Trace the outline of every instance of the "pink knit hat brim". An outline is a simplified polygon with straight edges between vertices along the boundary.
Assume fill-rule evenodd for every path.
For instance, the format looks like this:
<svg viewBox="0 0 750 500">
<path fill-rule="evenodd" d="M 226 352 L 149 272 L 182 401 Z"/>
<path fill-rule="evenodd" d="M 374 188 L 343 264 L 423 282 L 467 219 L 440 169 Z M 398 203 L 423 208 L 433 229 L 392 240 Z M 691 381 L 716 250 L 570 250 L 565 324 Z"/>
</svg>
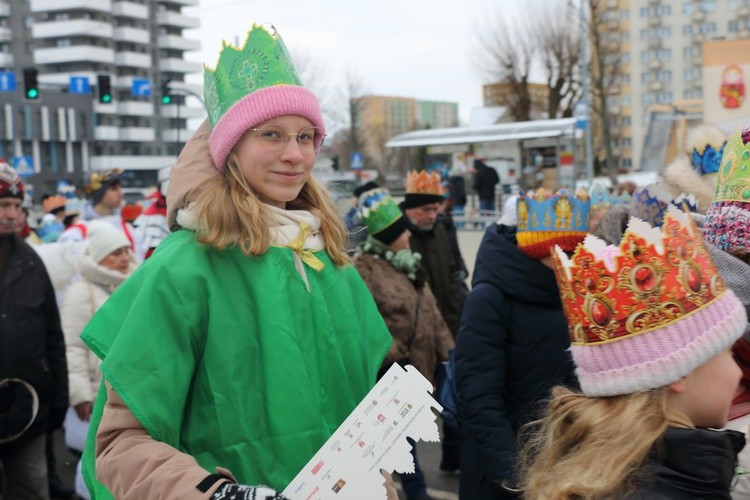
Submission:
<svg viewBox="0 0 750 500">
<path fill-rule="evenodd" d="M 609 343 L 589 345 L 572 345 L 571 350 L 582 391 L 586 396 L 599 397 L 629 394 L 666 386 L 684 377 L 717 354 L 731 347 L 747 328 L 747 315 L 744 307 L 731 290 L 726 290 L 719 298 L 702 308 L 662 328 Z"/>
<path fill-rule="evenodd" d="M 311 121 L 313 125 L 319 129 L 321 134 L 316 140 L 316 148 L 320 145 L 325 133 L 325 127 L 318 101 L 312 92 L 305 88 L 291 85 L 277 85 L 258 90 L 246 96 L 232 106 L 220 119 L 210 134 L 209 141 L 210 152 L 216 168 L 220 171 L 224 169 L 226 160 L 232 149 L 247 130 L 267 120 L 284 115 L 296 115 L 304 117 Z"/>
</svg>

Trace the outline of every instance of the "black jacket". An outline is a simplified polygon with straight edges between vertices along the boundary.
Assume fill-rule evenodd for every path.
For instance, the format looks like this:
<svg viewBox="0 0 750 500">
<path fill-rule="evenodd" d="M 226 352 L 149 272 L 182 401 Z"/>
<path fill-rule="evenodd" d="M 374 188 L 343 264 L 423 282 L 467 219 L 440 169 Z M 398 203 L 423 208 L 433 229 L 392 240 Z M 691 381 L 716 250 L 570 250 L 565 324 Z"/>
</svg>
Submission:
<svg viewBox="0 0 750 500">
<path fill-rule="evenodd" d="M 499 183 L 499 177 L 496 170 L 480 161 L 476 160 L 474 164 L 476 169 L 472 187 L 477 193 L 480 200 L 495 200 L 495 185 Z"/>
<path fill-rule="evenodd" d="M 68 406 L 68 385 L 65 346 L 54 290 L 42 261 L 30 246 L 14 235 L 12 243 L 13 247 L 7 266 L 0 276 L 0 379 L 17 378 L 29 383 L 37 392 L 39 399 L 39 411 L 32 425 L 18 440 L 26 440 L 61 426 Z M 11 404 L 8 391 L 0 393 L 0 405 L 7 411 Z"/>
<path fill-rule="evenodd" d="M 477 255 L 471 290 L 464 307 L 456 344 L 456 377 L 459 395 L 458 406 L 462 429 L 460 499 L 465 500 L 513 497 L 500 489 L 501 482 L 511 480 L 517 453 L 516 434 L 520 427 L 538 416 L 538 411 L 553 385 L 574 383 L 573 364 L 568 352 L 569 342 L 567 323 L 564 316 L 553 271 L 541 263 L 527 256 L 516 245 L 515 228 L 493 224 L 487 229 Z"/>
<path fill-rule="evenodd" d="M 423 231 L 412 224 L 407 220 L 407 224 L 411 232 L 410 246 L 413 251 L 420 253 L 422 257 L 421 264 L 426 273 L 429 284 L 442 315 L 452 334 L 455 338 L 458 327 L 464 300 L 464 295 L 458 274 L 463 268 L 465 272 L 465 265 L 458 249 L 457 241 L 453 244 L 449 233 L 444 224 L 438 221 L 431 231 Z"/>
<path fill-rule="evenodd" d="M 718 431 L 702 429 L 669 428 L 662 438 L 654 451 L 652 458 L 642 470 L 642 487 L 627 497 L 631 500 L 662 499 L 676 500 L 699 499 L 730 499 L 730 487 L 734 477 L 737 454 L 744 448 L 745 438 L 742 433 L 735 431 Z"/>
<path fill-rule="evenodd" d="M 454 206 L 465 206 L 467 202 L 467 198 L 465 190 L 465 178 L 461 175 L 459 176 L 453 176 L 449 177 L 450 189 L 450 198 Z"/>
</svg>

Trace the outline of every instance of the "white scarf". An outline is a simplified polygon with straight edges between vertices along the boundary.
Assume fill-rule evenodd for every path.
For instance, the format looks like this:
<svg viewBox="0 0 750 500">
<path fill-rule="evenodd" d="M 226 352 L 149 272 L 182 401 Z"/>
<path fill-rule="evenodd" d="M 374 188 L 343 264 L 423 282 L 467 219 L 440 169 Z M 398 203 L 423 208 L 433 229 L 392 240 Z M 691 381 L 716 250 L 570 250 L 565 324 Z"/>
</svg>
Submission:
<svg viewBox="0 0 750 500">
<path fill-rule="evenodd" d="M 325 248 L 325 242 L 320 228 L 321 224 L 320 219 L 309 212 L 304 210 L 286 210 L 266 204 L 273 219 L 269 228 L 271 239 L 271 244 L 275 246 L 287 247 L 292 248 L 295 268 L 302 278 L 309 293 L 310 286 L 305 269 L 305 263 L 319 272 L 325 265 L 311 253 Z M 176 218 L 177 223 L 186 229 L 197 230 L 197 223 L 194 212 L 194 204 L 192 203 L 186 208 L 179 209 Z"/>
</svg>

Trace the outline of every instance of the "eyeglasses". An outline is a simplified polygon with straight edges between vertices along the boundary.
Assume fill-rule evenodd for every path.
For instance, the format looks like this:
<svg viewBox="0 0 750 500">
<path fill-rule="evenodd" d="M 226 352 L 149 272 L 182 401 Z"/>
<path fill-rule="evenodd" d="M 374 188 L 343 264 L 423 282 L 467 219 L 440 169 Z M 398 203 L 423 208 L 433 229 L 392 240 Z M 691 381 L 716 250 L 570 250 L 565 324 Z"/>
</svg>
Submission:
<svg viewBox="0 0 750 500">
<path fill-rule="evenodd" d="M 284 148 L 290 139 L 294 137 L 301 151 L 308 154 L 317 153 L 322 145 L 326 135 L 319 133 L 318 129 L 314 126 L 306 127 L 296 134 L 290 134 L 286 128 L 280 125 L 274 124 L 268 124 L 261 127 L 249 129 L 257 133 L 259 139 L 266 149 L 273 151 L 279 151 Z"/>
</svg>

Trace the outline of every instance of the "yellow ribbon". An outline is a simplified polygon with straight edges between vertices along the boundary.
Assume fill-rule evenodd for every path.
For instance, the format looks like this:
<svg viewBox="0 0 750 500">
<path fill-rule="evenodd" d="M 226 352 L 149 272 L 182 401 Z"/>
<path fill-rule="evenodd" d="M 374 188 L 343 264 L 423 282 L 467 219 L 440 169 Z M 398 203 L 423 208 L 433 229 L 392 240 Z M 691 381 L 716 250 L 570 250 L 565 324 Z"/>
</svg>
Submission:
<svg viewBox="0 0 750 500">
<path fill-rule="evenodd" d="M 299 255 L 302 261 L 309 266 L 319 272 L 326 266 L 321 260 L 317 258 L 311 250 L 304 248 L 304 244 L 307 238 L 312 235 L 312 227 L 307 223 L 301 220 L 300 225 L 300 230 L 296 239 L 284 246 L 288 247 Z"/>
</svg>

